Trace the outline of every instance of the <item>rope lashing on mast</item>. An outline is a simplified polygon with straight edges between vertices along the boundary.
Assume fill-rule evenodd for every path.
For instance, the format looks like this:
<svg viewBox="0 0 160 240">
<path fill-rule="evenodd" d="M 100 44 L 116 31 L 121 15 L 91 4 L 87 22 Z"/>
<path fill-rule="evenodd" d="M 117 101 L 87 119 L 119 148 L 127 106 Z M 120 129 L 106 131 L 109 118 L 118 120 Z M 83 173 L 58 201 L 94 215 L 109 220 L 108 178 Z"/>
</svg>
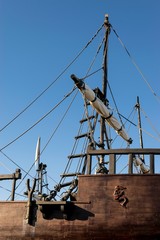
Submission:
<svg viewBox="0 0 160 240">
<path fill-rule="evenodd" d="M 94 98 L 95 100 L 95 95 L 94 91 L 87 86 L 82 80 L 77 78 L 73 73 L 71 76 L 71 77 L 73 81 L 74 81 L 76 86 L 78 87 L 80 91 L 84 96 L 89 101 L 91 105 L 106 121 L 112 128 L 114 128 L 118 135 L 119 135 L 126 141 L 130 144 L 132 143 L 132 139 L 128 137 L 127 133 L 125 131 L 123 126 L 119 124 L 119 123 L 115 117 L 113 117 L 112 113 L 108 107 L 104 105 L 104 104 L 97 96 L 97 99 L 93 102 Z"/>
</svg>

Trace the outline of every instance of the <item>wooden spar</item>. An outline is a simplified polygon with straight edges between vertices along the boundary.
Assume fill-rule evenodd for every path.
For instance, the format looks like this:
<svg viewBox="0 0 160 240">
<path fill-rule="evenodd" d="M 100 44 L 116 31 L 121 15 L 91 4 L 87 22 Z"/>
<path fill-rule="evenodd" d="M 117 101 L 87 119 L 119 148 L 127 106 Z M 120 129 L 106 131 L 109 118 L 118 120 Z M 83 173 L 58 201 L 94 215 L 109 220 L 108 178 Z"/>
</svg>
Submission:
<svg viewBox="0 0 160 240">
<path fill-rule="evenodd" d="M 110 31 L 110 27 L 108 19 L 108 15 L 106 13 L 105 17 L 104 26 L 106 27 L 105 40 L 104 44 L 103 59 L 103 77 L 102 88 L 102 92 L 104 96 L 104 104 L 106 105 L 107 88 L 108 78 L 108 61 L 107 57 L 108 53 L 108 39 Z M 110 148 L 110 146 L 107 133 L 106 131 L 105 120 L 102 116 L 100 122 L 100 137 L 101 149 L 104 149 L 104 139 L 106 136 L 106 140 L 108 149 Z M 104 161 L 104 156 L 101 156 L 100 161 L 100 163 L 103 163 Z"/>
<path fill-rule="evenodd" d="M 141 122 L 140 107 L 139 98 L 137 95 L 137 102 L 136 106 L 138 114 L 138 123 L 139 129 L 140 143 L 140 147 L 143 148 L 143 138 L 142 133 Z"/>
<path fill-rule="evenodd" d="M 140 142 L 140 146 L 143 150 L 143 138 L 142 133 L 141 122 L 140 107 L 139 98 L 137 95 L 137 103 L 135 107 L 137 108 L 138 116 L 138 120 L 139 134 Z M 141 158 L 144 160 L 144 157 Z"/>
</svg>

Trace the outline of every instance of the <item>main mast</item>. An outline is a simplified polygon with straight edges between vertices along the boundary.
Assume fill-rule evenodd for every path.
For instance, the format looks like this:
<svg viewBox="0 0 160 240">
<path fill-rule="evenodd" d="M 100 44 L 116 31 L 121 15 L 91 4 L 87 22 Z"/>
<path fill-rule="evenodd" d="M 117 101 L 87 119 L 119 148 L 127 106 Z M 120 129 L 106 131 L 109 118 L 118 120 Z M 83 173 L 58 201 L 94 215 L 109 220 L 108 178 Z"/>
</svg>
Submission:
<svg viewBox="0 0 160 240">
<path fill-rule="evenodd" d="M 104 103 L 106 106 L 107 102 L 106 98 L 107 94 L 108 76 L 108 42 L 110 30 L 110 25 L 108 19 L 108 14 L 106 14 L 105 17 L 104 25 L 106 29 L 105 38 L 104 46 L 103 57 L 103 75 L 102 88 L 102 92 L 104 96 Z M 105 124 L 105 120 L 102 116 L 101 118 L 100 125 L 100 139 L 101 149 L 104 149 L 104 142 L 106 137 L 106 141 L 108 149 L 110 148 L 110 144 L 107 133 Z M 100 163 L 103 163 L 104 161 L 104 156 L 101 156 Z"/>
<path fill-rule="evenodd" d="M 100 117 L 100 141 L 98 145 L 90 136 L 90 142 L 91 140 L 89 147 L 91 147 L 91 143 L 94 148 L 97 146 L 103 151 L 105 148 L 105 141 L 109 150 L 110 148 L 110 140 L 107 133 L 106 126 L 105 122 L 106 123 L 115 130 L 118 135 L 119 135 L 126 141 L 130 144 L 133 141 L 129 137 L 121 123 L 119 123 L 117 119 L 113 116 L 113 113 L 109 107 L 108 101 L 106 97 L 107 97 L 108 77 L 108 56 L 107 58 L 108 52 L 108 42 L 110 30 L 110 25 L 108 19 L 108 15 L 105 15 L 105 19 L 104 24 L 103 24 L 106 30 L 104 38 L 103 62 L 103 71 L 102 88 L 101 92 L 98 88 L 93 90 L 84 82 L 84 79 L 80 79 L 73 74 L 72 73 L 71 77 L 75 84 L 79 89 L 84 98 L 96 111 Z M 98 159 L 99 166 L 97 170 L 98 172 L 103 173 L 101 172 L 106 172 L 105 169 L 104 164 L 105 164 L 104 160 L 104 156 L 105 155 L 101 154 Z M 91 167 L 89 167 L 87 172 L 89 175 L 91 171 Z M 91 156 L 89 156 L 89 160 L 87 160 L 87 162 L 91 162 Z M 91 135 L 92 137 L 92 132 Z M 89 163 L 88 166 L 90 165 Z"/>
</svg>

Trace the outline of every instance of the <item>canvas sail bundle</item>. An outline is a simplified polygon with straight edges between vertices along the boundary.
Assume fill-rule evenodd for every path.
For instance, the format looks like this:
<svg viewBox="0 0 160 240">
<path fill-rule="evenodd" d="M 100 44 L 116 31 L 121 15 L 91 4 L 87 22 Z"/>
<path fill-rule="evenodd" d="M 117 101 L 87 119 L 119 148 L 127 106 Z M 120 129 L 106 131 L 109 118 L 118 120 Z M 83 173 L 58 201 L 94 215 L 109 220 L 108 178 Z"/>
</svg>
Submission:
<svg viewBox="0 0 160 240">
<path fill-rule="evenodd" d="M 99 99 L 91 88 L 81 80 L 76 77 L 76 76 L 72 74 L 71 77 L 74 81 L 76 85 L 84 96 L 90 103 L 93 108 L 101 115 L 112 128 L 114 128 L 117 133 L 118 134 L 131 145 L 132 141 L 127 134 L 124 128 L 113 115 L 112 111 Z"/>
</svg>

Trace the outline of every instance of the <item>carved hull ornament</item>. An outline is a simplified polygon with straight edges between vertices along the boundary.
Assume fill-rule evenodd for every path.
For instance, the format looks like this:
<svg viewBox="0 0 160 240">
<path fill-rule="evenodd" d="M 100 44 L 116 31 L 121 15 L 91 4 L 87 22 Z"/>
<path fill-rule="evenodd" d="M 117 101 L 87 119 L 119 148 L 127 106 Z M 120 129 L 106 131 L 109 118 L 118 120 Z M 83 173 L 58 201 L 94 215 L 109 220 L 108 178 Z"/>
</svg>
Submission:
<svg viewBox="0 0 160 240">
<path fill-rule="evenodd" d="M 113 195 L 114 200 L 119 202 L 121 206 L 126 207 L 127 203 L 128 203 L 128 199 L 125 195 L 125 189 L 128 189 L 125 187 L 121 186 L 117 185 L 119 186 L 115 186 L 114 192 Z"/>
</svg>

